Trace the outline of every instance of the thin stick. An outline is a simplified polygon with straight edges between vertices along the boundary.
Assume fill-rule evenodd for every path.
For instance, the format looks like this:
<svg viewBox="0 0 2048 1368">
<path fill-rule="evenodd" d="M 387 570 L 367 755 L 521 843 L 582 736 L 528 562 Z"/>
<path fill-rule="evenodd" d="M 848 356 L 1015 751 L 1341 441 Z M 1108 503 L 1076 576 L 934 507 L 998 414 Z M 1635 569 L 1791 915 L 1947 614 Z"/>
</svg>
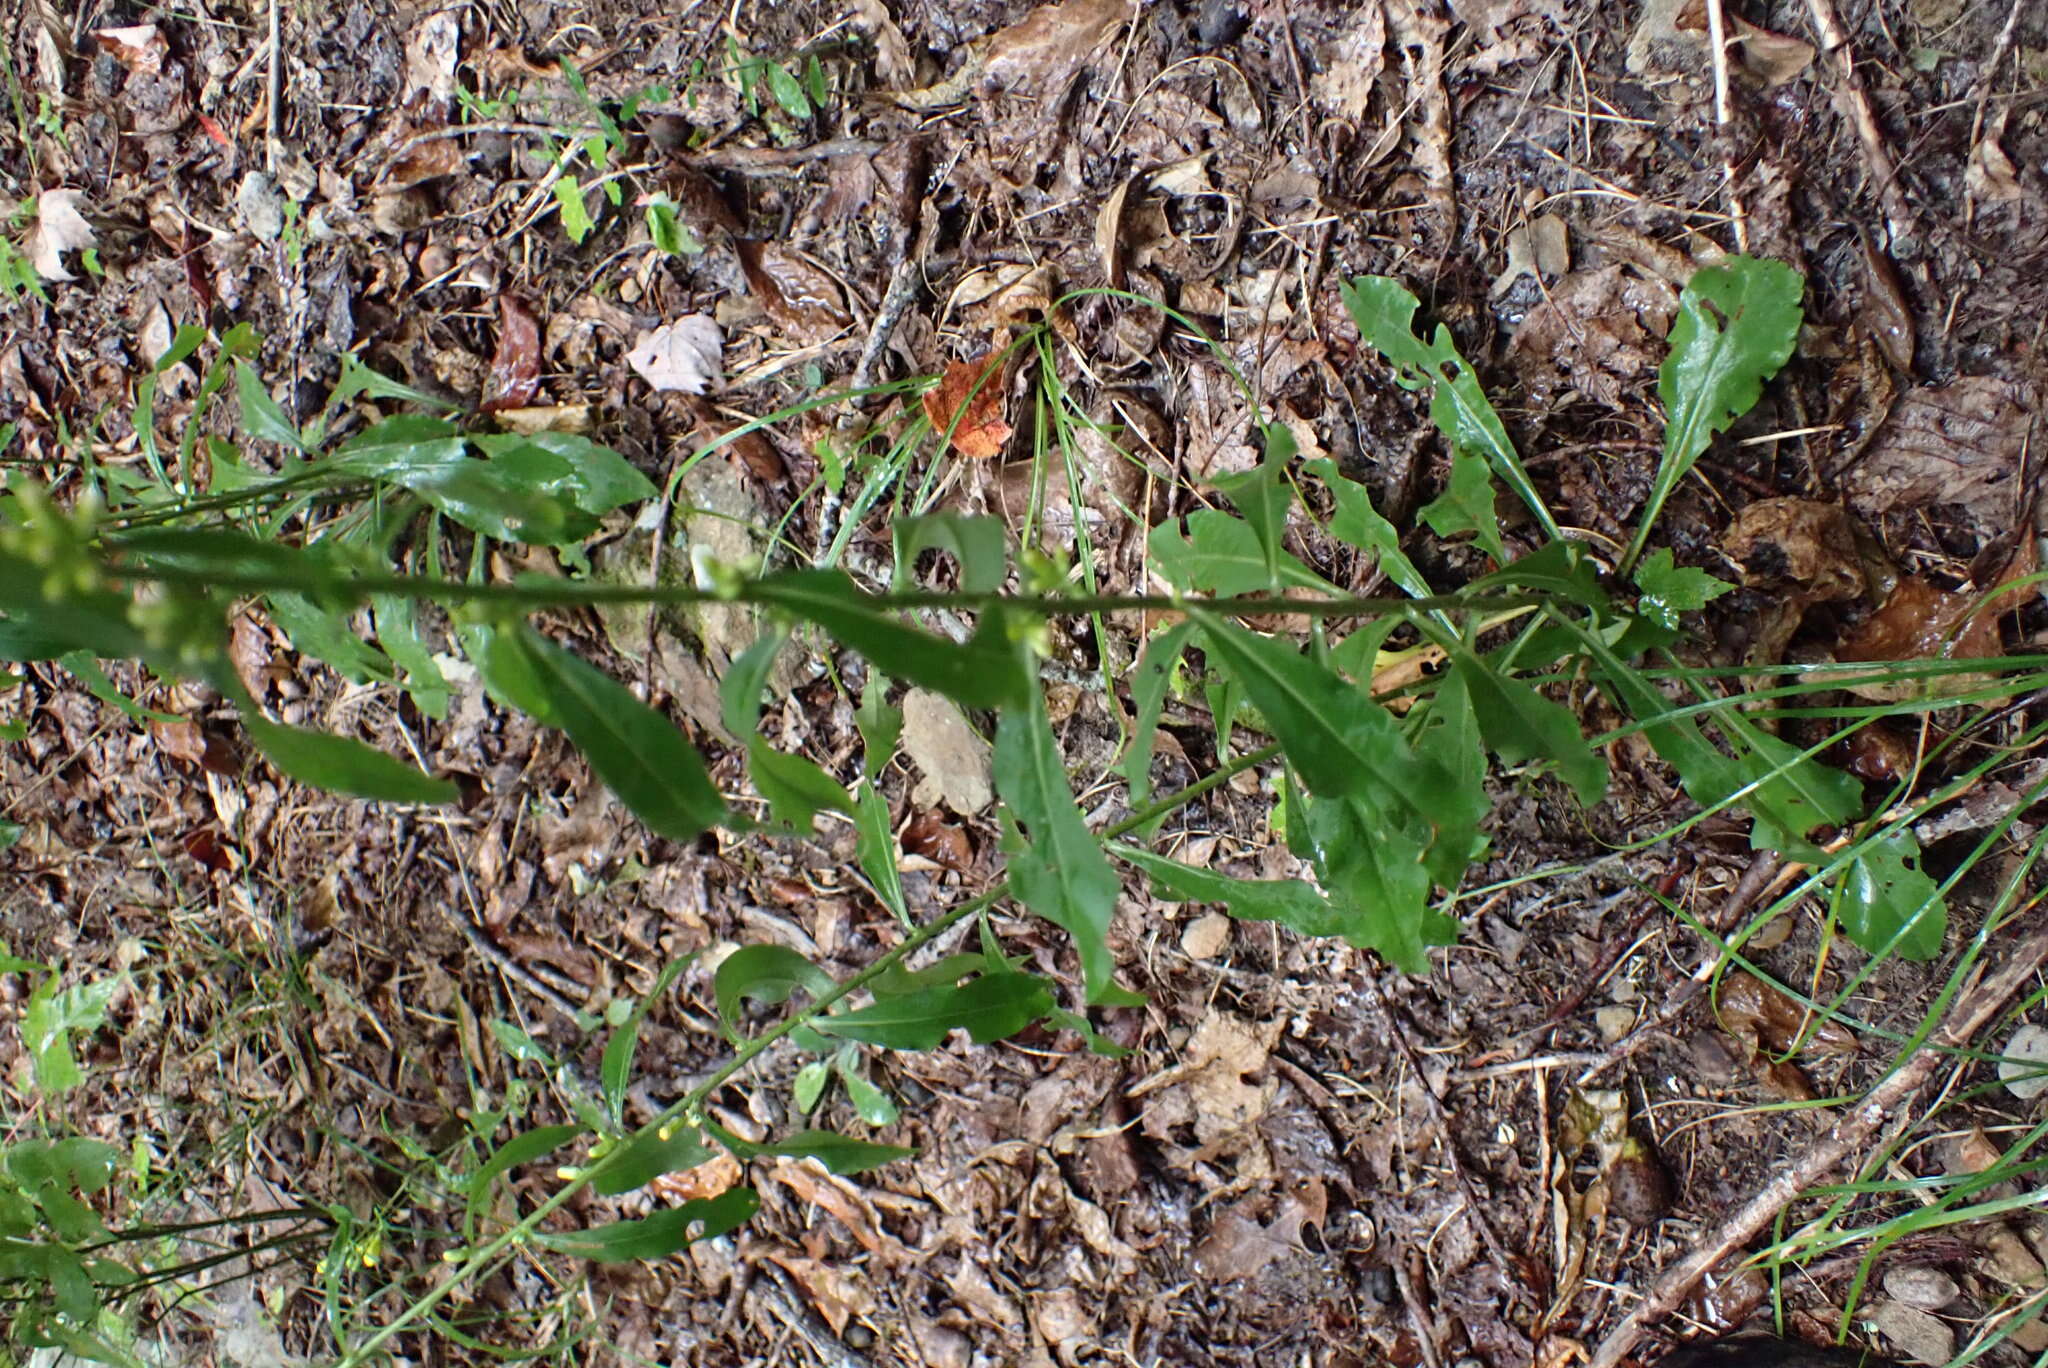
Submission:
<svg viewBox="0 0 2048 1368">
<path fill-rule="evenodd" d="M 1845 1158 L 1864 1150 L 1870 1137 L 1896 1116 L 1903 1114 L 1945 1059 L 1964 1045 L 1999 1013 L 2008 999 L 2048 960 L 2048 927 L 2041 927 L 2004 954 L 1985 958 L 2000 960 L 1999 968 L 1964 990 L 1946 1024 L 1819 1139 L 1773 1177 L 1718 1226 L 1701 1237 L 1693 1252 L 1658 1276 L 1638 1304 L 1600 1344 L 1587 1368 L 1615 1368 L 1655 1323 L 1675 1309 L 1708 1271 L 1762 1230 L 1802 1192 L 1834 1171 Z"/>
<path fill-rule="evenodd" d="M 1750 249 L 1747 217 L 1736 183 L 1736 171 L 1732 154 L 1733 139 L 1729 76 L 1727 58 L 1727 38 L 1722 0 L 1706 0 L 1714 91 L 1716 137 L 1724 178 L 1724 191 L 1729 207 L 1730 219 L 1737 251 L 1745 253 Z"/>
<path fill-rule="evenodd" d="M 1973 155 L 1982 135 L 1986 110 L 1998 69 L 2011 49 L 2015 38 L 2016 27 L 2023 0 L 2013 0 L 2012 8 L 1994 44 L 1993 51 L 1979 78 L 1980 86 L 1976 99 L 1970 135 L 1966 146 Z M 1964 225 L 1968 228 L 1974 217 L 1975 197 L 1966 195 Z"/>
<path fill-rule="evenodd" d="M 1808 0 L 1808 9 L 1823 51 L 1833 55 L 1839 68 L 1840 86 L 1836 94 L 1837 105 L 1854 125 L 1894 239 L 1904 235 L 1913 219 L 1897 181 L 1896 168 L 1868 97 L 1855 70 L 1849 40 L 1831 0 Z"/>
<path fill-rule="evenodd" d="M 266 172 L 274 178 L 276 174 L 278 152 L 281 140 L 281 27 L 280 14 L 281 0 L 270 0 L 268 11 L 268 38 L 269 46 L 267 78 L 266 143 Z"/>
</svg>

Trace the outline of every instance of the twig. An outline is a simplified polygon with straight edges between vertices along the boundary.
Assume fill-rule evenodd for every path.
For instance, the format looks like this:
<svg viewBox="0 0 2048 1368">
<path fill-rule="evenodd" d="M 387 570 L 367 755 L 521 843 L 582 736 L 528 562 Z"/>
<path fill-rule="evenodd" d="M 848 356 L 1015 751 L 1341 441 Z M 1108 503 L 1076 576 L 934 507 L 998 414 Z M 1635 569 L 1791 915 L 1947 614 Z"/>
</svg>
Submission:
<svg viewBox="0 0 2048 1368">
<path fill-rule="evenodd" d="M 1732 155 L 1733 136 L 1727 51 L 1727 36 L 1722 0 L 1706 0 L 1714 92 L 1716 140 L 1721 161 L 1730 219 L 1737 250 L 1744 253 L 1750 250 L 1747 217 L 1736 183 L 1736 170 Z"/>
<path fill-rule="evenodd" d="M 1398 1258 L 1393 1261 L 1393 1273 L 1416 1337 L 1424 1368 L 1443 1368 L 1436 1340 L 1434 1320 L 1421 1304 L 1414 1280 L 1404 1260 Z"/>
<path fill-rule="evenodd" d="M 1855 127 L 1894 241 L 1905 234 L 1911 222 L 1911 212 L 1897 182 L 1896 168 L 1866 92 L 1855 69 L 1849 38 L 1843 29 L 1832 0 L 1807 0 L 1809 13 L 1824 52 L 1834 55 L 1839 69 L 1840 86 L 1836 95 L 1837 105 Z"/>
<path fill-rule="evenodd" d="M 1650 1326 L 1677 1307 L 1707 1272 L 1769 1224 L 1786 1205 L 1832 1172 L 1847 1157 L 1862 1150 L 1874 1132 L 1905 1111 L 1949 1053 L 1962 1047 L 2001 1011 L 2005 1003 L 2048 959 L 2048 926 L 2044 926 L 2000 956 L 1998 969 L 1965 989 L 1944 1026 L 1838 1121 L 1829 1132 L 1763 1185 L 1751 1198 L 1698 1241 L 1693 1252 L 1658 1276 L 1637 1305 L 1599 1345 L 1587 1368 L 1614 1368 L 1636 1345 Z"/>
<path fill-rule="evenodd" d="M 770 1259 L 762 1258 L 753 1261 L 758 1271 L 767 1276 L 754 1278 L 747 1291 L 762 1300 L 773 1314 L 803 1339 L 825 1368 L 871 1368 L 871 1360 L 851 1348 L 826 1322 L 802 1295 L 790 1274 Z"/>
<path fill-rule="evenodd" d="M 841 157 L 874 155 L 884 149 L 885 144 L 857 138 L 840 138 L 796 148 L 744 147 L 711 149 L 689 154 L 687 160 L 696 165 L 738 170 L 784 168 Z"/>
</svg>

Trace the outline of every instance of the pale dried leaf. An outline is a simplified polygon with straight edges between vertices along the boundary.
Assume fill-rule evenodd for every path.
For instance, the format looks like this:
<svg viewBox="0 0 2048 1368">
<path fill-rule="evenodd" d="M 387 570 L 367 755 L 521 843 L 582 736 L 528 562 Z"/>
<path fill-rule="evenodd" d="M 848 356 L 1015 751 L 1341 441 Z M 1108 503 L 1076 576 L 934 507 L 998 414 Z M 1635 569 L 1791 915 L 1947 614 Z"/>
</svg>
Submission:
<svg viewBox="0 0 2048 1368">
<path fill-rule="evenodd" d="M 1309 81 L 1310 99 L 1335 116 L 1359 124 L 1365 120 L 1384 62 L 1386 28 L 1383 6 L 1369 3 L 1358 7 L 1350 24 L 1321 45 L 1315 55 L 1318 69 Z"/>
<path fill-rule="evenodd" d="M 715 320 L 705 315 L 686 315 L 642 335 L 626 359 L 631 368 L 657 391 L 671 391 L 701 395 L 711 386 L 722 383 L 722 334 Z"/>
<path fill-rule="evenodd" d="M 46 281 L 68 281 L 75 278 L 62 264 L 63 253 L 91 248 L 96 240 L 95 232 L 78 210 L 82 192 L 70 189 L 57 189 L 43 192 L 37 196 L 37 219 L 24 245 L 24 253 L 40 278 Z"/>
<path fill-rule="evenodd" d="M 884 87 L 890 89 L 908 89 L 915 78 L 915 64 L 907 42 L 882 0 L 855 0 L 853 22 L 872 38 L 876 52 L 876 71 Z"/>
<path fill-rule="evenodd" d="M 105 28 L 94 31 L 94 37 L 104 50 L 115 57 L 130 73 L 138 75 L 157 75 L 169 47 L 154 23 L 130 26 Z"/>
<path fill-rule="evenodd" d="M 990 745 L 971 729 L 959 707 L 944 696 L 914 688 L 903 698 L 905 750 L 923 776 L 913 791 L 913 801 L 925 808 L 941 801 L 958 815 L 970 816 L 987 806 L 993 799 Z"/>
<path fill-rule="evenodd" d="M 1056 96 L 1081 69 L 1097 60 L 1112 31 L 1133 11 L 1129 0 L 1068 0 L 1039 7 L 1019 22 L 992 36 L 979 83 L 984 94 L 1000 90 Z"/>
<path fill-rule="evenodd" d="M 442 10 L 428 16 L 416 27 L 406 45 L 406 98 L 409 103 L 423 96 L 425 108 L 440 109 L 452 98 L 455 88 L 455 71 L 460 56 L 461 24 L 459 10 Z"/>
</svg>

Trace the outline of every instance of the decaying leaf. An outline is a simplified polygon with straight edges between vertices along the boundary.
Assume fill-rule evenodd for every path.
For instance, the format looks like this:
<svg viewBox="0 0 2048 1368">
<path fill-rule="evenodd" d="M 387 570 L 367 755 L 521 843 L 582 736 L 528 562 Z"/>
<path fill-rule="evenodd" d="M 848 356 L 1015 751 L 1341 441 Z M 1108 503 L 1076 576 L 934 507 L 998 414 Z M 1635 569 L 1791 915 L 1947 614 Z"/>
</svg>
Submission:
<svg viewBox="0 0 2048 1368">
<path fill-rule="evenodd" d="M 1970 196 L 1978 201 L 2009 202 L 2020 199 L 2024 192 L 2019 182 L 2017 168 L 2001 144 L 2009 111 L 2002 109 L 1987 121 L 1980 137 L 1971 149 L 1965 169 L 1965 183 Z"/>
<path fill-rule="evenodd" d="M 1571 389 L 1604 408 L 1619 409 L 1629 388 L 1648 386 L 1667 352 L 1663 342 L 1677 308 L 1677 294 L 1668 284 L 1617 264 L 1574 273 L 1559 278 L 1514 334 L 1510 357 L 1532 400 L 1546 405 Z M 1535 244 L 1531 243 L 1528 269 L 1538 268 Z"/>
<path fill-rule="evenodd" d="M 514 294 L 499 295 L 500 323 L 496 347 L 491 364 L 487 392 L 481 407 L 484 412 L 495 413 L 510 409 L 525 409 L 538 394 L 540 371 L 540 326 L 531 309 Z"/>
<path fill-rule="evenodd" d="M 96 240 L 95 232 L 78 210 L 82 191 L 56 188 L 37 195 L 37 219 L 24 245 L 24 253 L 40 278 L 46 281 L 68 281 L 76 278 L 61 264 L 64 253 L 91 248 Z"/>
<path fill-rule="evenodd" d="M 855 0 L 853 18 L 855 25 L 867 33 L 875 44 L 876 72 L 885 88 L 907 89 L 915 79 L 915 65 L 907 42 L 882 0 Z"/>
<path fill-rule="evenodd" d="M 980 78 L 981 92 L 1032 92 L 1055 98 L 1082 68 L 1102 59 L 1101 49 L 1113 30 L 1133 12 L 1130 0 L 1065 0 L 1061 3 L 1040 6 L 1022 20 L 995 34 L 990 42 Z"/>
<path fill-rule="evenodd" d="M 1386 38 L 1384 7 L 1374 4 L 1358 5 L 1349 23 L 1320 46 L 1315 55 L 1317 69 L 1309 82 L 1310 99 L 1333 115 L 1361 126 L 1367 117 L 1373 92 L 1383 67 Z"/>
<path fill-rule="evenodd" d="M 1809 1100 L 1815 1095 L 1802 1070 L 1785 1056 L 1794 1052 L 1822 1056 L 1854 1056 L 1859 1046 L 1854 1034 L 1831 1018 L 1823 1020 L 1782 991 L 1749 974 L 1735 970 L 1724 978 L 1714 1002 L 1720 1026 L 1742 1046 L 1747 1059 L 1772 1089 L 1794 1100 Z"/>
<path fill-rule="evenodd" d="M 1850 505 L 1868 520 L 1896 510 L 1915 510 L 1938 504 L 1961 505 L 1981 536 L 1994 535 L 2014 527 L 2016 481 L 2033 415 L 2013 382 L 1988 376 L 1965 376 L 1942 386 L 1908 390 L 1897 401 L 1890 419 L 1871 442 L 1863 458 L 1841 477 Z"/>
<path fill-rule="evenodd" d="M 1866 583 L 1853 526 L 1845 510 L 1836 504 L 1789 497 L 1759 500 L 1742 508 L 1722 539 L 1725 553 L 1744 568 L 1744 582 L 1753 585 L 1792 585 L 1810 602 L 1833 602 L 1854 599 L 1865 593 Z"/>
<path fill-rule="evenodd" d="M 416 108 L 437 112 L 445 108 L 455 91 L 455 70 L 460 56 L 461 34 L 460 10 L 445 9 L 434 12 L 423 19 L 407 41 L 405 67 L 405 99 Z"/>
<path fill-rule="evenodd" d="M 1005 391 L 1002 360 L 1000 355 L 950 363 L 937 386 L 922 395 L 923 410 L 934 431 L 949 434 L 953 450 L 971 459 L 986 460 L 999 455 L 1013 430 L 1004 418 Z"/>
<path fill-rule="evenodd" d="M 958 705 L 939 694 L 912 688 L 901 701 L 904 713 L 903 744 L 922 776 L 911 797 L 922 808 L 942 802 L 956 814 L 971 816 L 992 802 L 991 746 L 969 726 Z"/>
<path fill-rule="evenodd" d="M 705 315 L 686 315 L 642 335 L 626 359 L 631 368 L 657 391 L 675 391 L 695 395 L 703 394 L 709 386 L 722 383 L 722 334 L 715 320 Z"/>
<path fill-rule="evenodd" d="M 1220 1211 L 1206 1236 L 1192 1251 L 1191 1259 L 1197 1274 L 1210 1282 L 1225 1282 L 1254 1278 L 1275 1259 L 1304 1247 L 1300 1234 L 1305 1225 L 1321 1226 L 1327 1214 L 1327 1194 L 1321 1181 L 1307 1179 L 1298 1192 L 1283 1193 L 1275 1203 L 1264 1196 L 1247 1197 Z M 1260 1220 L 1269 1206 L 1273 1209 L 1270 1220 Z"/>
<path fill-rule="evenodd" d="M 590 406 L 587 402 L 498 409 L 493 416 L 505 430 L 528 436 L 549 432 L 579 434 L 587 432 L 591 424 Z"/>
<path fill-rule="evenodd" d="M 835 279 L 803 255 L 779 243 L 736 239 L 738 255 L 750 289 L 769 317 L 791 337 L 804 345 L 826 341 L 843 331 L 851 322 L 843 307 L 843 296 Z"/>
<path fill-rule="evenodd" d="M 95 30 L 93 36 L 103 50 L 114 56 L 132 75 L 156 75 L 161 71 L 163 60 L 168 51 L 168 46 L 155 23 Z"/>
<path fill-rule="evenodd" d="M 1732 32 L 1729 42 L 1739 59 L 1741 69 L 1769 89 L 1789 83 L 1803 74 L 1812 63 L 1815 55 L 1813 46 L 1800 39 L 1774 33 L 1758 27 L 1737 16 L 1730 16 Z"/>
<path fill-rule="evenodd" d="M 1846 636 L 1835 653 L 1840 660 L 1862 662 L 1990 659 L 2004 653 L 1999 618 L 2030 591 L 2016 590 L 1990 597 L 1978 592 L 1942 590 L 1921 576 L 1903 576 L 1883 604 Z M 1960 673 L 1890 681 L 1845 681 L 1845 687 L 1862 697 L 1887 701 L 1963 693 L 1983 686 L 1989 675 Z M 2034 538 L 2022 537 L 2013 558 L 1995 578 L 2001 584 L 2020 580 L 2032 573 L 2037 560 Z"/>
</svg>

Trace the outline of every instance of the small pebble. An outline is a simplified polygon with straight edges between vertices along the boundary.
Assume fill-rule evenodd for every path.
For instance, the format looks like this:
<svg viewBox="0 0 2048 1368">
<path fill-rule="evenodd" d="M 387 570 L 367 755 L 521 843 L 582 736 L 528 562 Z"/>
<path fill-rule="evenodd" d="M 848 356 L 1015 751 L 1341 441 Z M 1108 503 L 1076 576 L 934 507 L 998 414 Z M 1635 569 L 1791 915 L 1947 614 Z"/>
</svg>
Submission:
<svg viewBox="0 0 2048 1368">
<path fill-rule="evenodd" d="M 1183 932 L 1180 944 L 1184 952 L 1194 959 L 1211 959 L 1224 950 L 1230 939 L 1230 919 L 1225 914 L 1209 913 L 1193 921 Z"/>
<path fill-rule="evenodd" d="M 1904 1358 L 1936 1368 L 1942 1368 L 1952 1360 L 1956 1351 L 1955 1333 L 1952 1328 L 1932 1315 L 1899 1302 L 1883 1301 L 1868 1307 L 1862 1317 L 1866 1326 L 1885 1337 Z"/>
<path fill-rule="evenodd" d="M 1896 1266 L 1886 1270 L 1883 1279 L 1883 1288 L 1892 1298 L 1910 1307 L 1929 1312 L 1938 1311 L 1954 1302 L 1961 1293 L 1955 1280 L 1942 1270 L 1926 1266 Z"/>
<path fill-rule="evenodd" d="M 1618 1005 L 1599 1007 L 1595 1013 L 1596 1025 L 1604 1042 L 1612 1043 L 1624 1037 L 1634 1025 L 1636 1014 L 1634 1008 Z"/>
</svg>

